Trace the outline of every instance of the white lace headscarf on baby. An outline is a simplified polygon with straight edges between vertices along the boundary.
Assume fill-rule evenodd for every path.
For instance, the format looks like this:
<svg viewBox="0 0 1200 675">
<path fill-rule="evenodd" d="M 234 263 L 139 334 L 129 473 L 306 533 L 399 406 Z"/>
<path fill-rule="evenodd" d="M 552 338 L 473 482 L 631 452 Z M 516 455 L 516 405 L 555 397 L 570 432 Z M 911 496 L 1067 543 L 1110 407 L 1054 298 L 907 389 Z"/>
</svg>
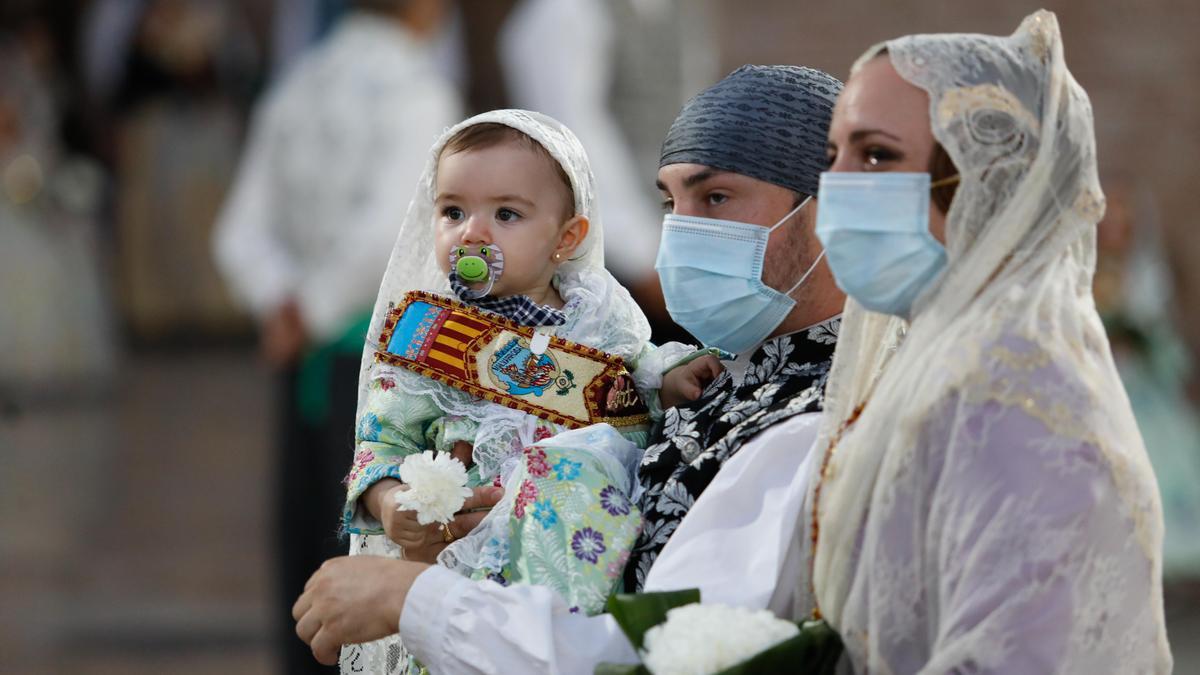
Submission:
<svg viewBox="0 0 1200 675">
<path fill-rule="evenodd" d="M 916 588 L 937 589 L 937 561 L 887 568 L 900 576 L 884 583 L 878 547 L 887 536 L 888 515 L 925 502 L 933 514 L 954 506 L 917 493 L 929 472 L 944 470 L 943 481 L 952 481 L 950 466 L 972 453 L 997 447 L 984 422 L 1015 408 L 1044 425 L 1045 442 L 1064 449 L 1087 444 L 1096 449 L 1119 497 L 1120 520 L 1101 536 L 1113 547 L 1137 547 L 1139 590 L 1151 595 L 1143 625 L 1161 620 L 1161 510 L 1155 480 L 1092 298 L 1096 224 L 1105 207 L 1098 179 L 1092 111 L 1087 95 L 1066 69 L 1056 16 L 1043 10 L 1028 17 L 1011 37 L 947 34 L 908 36 L 871 48 L 853 69 L 873 58 L 889 58 L 900 76 L 929 94 L 932 131 L 960 171 L 961 181 L 946 218 L 947 270 L 917 301 L 907 335 L 899 345 L 900 320 L 867 311 L 848 300 L 827 394 L 818 460 L 856 408 L 866 402 L 862 415 L 835 446 L 819 500 L 819 535 L 813 579 L 820 609 L 836 628 L 869 632 L 869 648 L 885 652 L 907 639 L 887 630 L 889 616 L 920 610 L 936 618 L 937 607 L 914 608 Z M 1011 505 L 987 531 L 935 533 L 950 550 L 1041 524 L 1008 522 L 1022 507 Z M 1096 647 L 1091 635 L 1071 634 L 1072 652 L 1092 648 L 1112 672 L 1147 672 L 1119 660 L 1124 637 L 1100 631 L 1106 644 Z M 1004 650 L 983 620 L 975 630 L 973 646 L 979 654 Z M 949 440 L 944 452 L 921 447 L 933 416 Z M 1019 576 L 1029 572 L 996 564 L 994 583 L 1030 588 Z M 1063 531 L 1059 541 L 1087 548 L 1093 535 Z M 1025 561 L 1053 571 L 1060 560 L 1047 549 L 1044 559 Z M 1063 386 L 1047 386 L 1044 377 L 1050 371 L 1070 374 Z M 1006 350 L 1004 341 L 1013 337 L 1031 348 L 1018 354 Z M 1067 474 L 1073 467 L 1065 451 L 1060 465 L 1047 471 Z M 1145 636 L 1166 654 L 1165 635 Z M 1046 475 L 1046 490 L 1054 489 L 1055 476 Z M 1078 564 L 1104 563 L 1098 556 Z M 975 489 L 989 490 L 986 478 Z"/>
<path fill-rule="evenodd" d="M 629 359 L 638 352 L 626 353 L 625 344 L 630 349 L 640 348 L 649 338 L 649 328 L 639 308 L 604 268 L 603 226 L 594 199 L 594 179 L 584 147 L 571 131 L 556 120 L 541 113 L 511 109 L 490 111 L 470 118 L 446 130 L 432 147 L 412 201 L 402 224 L 376 301 L 365 347 L 359 386 L 359 414 L 364 405 L 378 339 L 389 308 L 411 290 L 427 290 L 452 295 L 446 273 L 442 272 L 435 254 L 435 196 L 438 160 L 446 143 L 463 128 L 485 123 L 502 124 L 525 133 L 545 148 L 564 170 L 573 188 L 575 214 L 587 217 L 591 227 L 572 259 L 560 265 L 558 278 L 565 283 L 584 277 L 613 289 L 605 300 L 609 334 L 602 341 L 613 351 Z M 573 339 L 592 342 L 587 336 L 572 334 Z"/>
</svg>

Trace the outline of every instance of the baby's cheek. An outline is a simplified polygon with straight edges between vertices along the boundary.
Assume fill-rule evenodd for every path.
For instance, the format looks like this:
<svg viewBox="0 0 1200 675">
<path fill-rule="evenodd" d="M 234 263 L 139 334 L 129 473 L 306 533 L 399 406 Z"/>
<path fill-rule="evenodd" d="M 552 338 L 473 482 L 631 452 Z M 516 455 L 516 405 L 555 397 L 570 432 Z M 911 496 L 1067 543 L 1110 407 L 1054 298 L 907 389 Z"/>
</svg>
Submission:
<svg viewBox="0 0 1200 675">
<path fill-rule="evenodd" d="M 444 223 L 435 220 L 432 226 L 435 230 L 434 249 L 434 253 L 439 269 L 444 273 L 448 274 L 451 268 L 450 261 L 450 252 L 452 248 L 458 244 L 457 238 L 451 230 L 446 227 Z"/>
<path fill-rule="evenodd" d="M 435 257 L 439 268 L 444 274 L 448 274 L 450 271 L 449 253 L 450 247 L 438 245 L 435 248 Z"/>
</svg>

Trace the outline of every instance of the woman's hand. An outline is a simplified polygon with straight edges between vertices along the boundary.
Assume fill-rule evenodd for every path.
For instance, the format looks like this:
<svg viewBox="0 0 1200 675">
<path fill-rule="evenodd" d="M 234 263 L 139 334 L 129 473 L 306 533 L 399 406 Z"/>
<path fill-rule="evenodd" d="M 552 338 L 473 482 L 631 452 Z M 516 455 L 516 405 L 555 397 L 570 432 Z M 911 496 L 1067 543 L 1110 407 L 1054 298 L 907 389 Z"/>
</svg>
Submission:
<svg viewBox="0 0 1200 675">
<path fill-rule="evenodd" d="M 417 577 L 429 565 L 375 556 L 353 556 L 330 559 L 309 579 L 303 592 L 293 606 L 292 615 L 296 622 L 296 634 L 311 647 L 314 657 L 324 665 L 337 665 L 341 645 L 372 641 L 398 632 L 400 618 L 408 592 Z"/>
<path fill-rule="evenodd" d="M 699 398 L 705 387 L 723 372 L 724 368 L 714 355 L 706 355 L 697 358 L 664 374 L 662 386 L 660 390 L 660 403 L 664 410 Z"/>
</svg>

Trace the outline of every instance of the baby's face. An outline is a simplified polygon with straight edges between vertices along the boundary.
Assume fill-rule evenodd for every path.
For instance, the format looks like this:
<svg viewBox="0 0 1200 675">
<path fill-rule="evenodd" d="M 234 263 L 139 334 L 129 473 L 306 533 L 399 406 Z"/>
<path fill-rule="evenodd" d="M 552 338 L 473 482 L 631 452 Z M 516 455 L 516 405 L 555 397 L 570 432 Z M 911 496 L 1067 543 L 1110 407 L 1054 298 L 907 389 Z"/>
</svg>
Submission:
<svg viewBox="0 0 1200 675">
<path fill-rule="evenodd" d="M 547 159 L 516 143 L 505 143 L 495 146 L 442 155 L 439 160 L 435 196 L 436 255 L 444 272 L 449 273 L 449 253 L 454 246 L 474 244 L 498 244 L 504 255 L 504 271 L 490 294 L 495 296 L 528 295 L 539 297 L 550 283 L 557 265 L 553 258 L 560 239 L 569 196 L 554 168 Z"/>
</svg>

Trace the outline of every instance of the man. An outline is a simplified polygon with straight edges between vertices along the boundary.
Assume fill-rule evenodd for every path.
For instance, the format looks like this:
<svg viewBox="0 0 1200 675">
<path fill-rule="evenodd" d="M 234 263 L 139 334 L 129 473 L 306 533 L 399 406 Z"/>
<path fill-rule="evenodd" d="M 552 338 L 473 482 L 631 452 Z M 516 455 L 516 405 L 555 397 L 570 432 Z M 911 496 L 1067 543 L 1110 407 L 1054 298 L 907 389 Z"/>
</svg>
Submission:
<svg viewBox="0 0 1200 675">
<path fill-rule="evenodd" d="M 838 315 L 845 300 L 826 265 L 820 265 L 820 245 L 814 233 L 818 176 L 825 168 L 825 135 L 840 83 L 824 73 L 805 68 L 744 66 L 688 103 L 672 126 L 663 147 L 658 185 L 673 212 L 664 219 L 664 236 L 657 263 L 668 308 L 676 322 L 709 346 L 739 353 L 738 359 L 694 402 L 668 410 L 662 428 L 648 449 L 638 475 L 645 490 L 639 503 L 647 522 L 626 571 L 626 587 L 641 590 L 651 565 L 692 504 L 731 456 L 760 432 L 795 415 L 819 411 L 824 381 L 837 337 Z M 765 253 L 754 252 L 747 236 L 766 239 Z M 748 233 L 735 224 L 752 224 Z"/>
<path fill-rule="evenodd" d="M 761 608 L 795 619 L 808 606 L 803 551 L 796 535 L 807 488 L 807 453 L 815 438 L 824 381 L 830 364 L 844 298 L 823 263 L 814 231 L 818 175 L 825 167 L 825 137 L 840 82 L 823 73 L 799 67 L 747 67 L 740 69 L 685 105 L 665 141 L 658 181 L 673 214 L 667 216 L 657 265 L 672 316 L 711 347 L 742 352 L 694 401 L 667 411 L 639 470 L 646 529 L 626 569 L 627 585 L 634 589 L 659 590 L 700 587 L 704 600 Z M 322 662 L 335 662 L 340 645 L 400 632 L 406 646 L 434 673 L 591 672 L 598 662 L 635 662 L 637 656 L 610 616 L 575 616 L 549 588 L 473 582 L 442 568 L 411 562 L 361 557 L 328 562 L 311 580 L 294 608 L 298 631 Z"/>
<path fill-rule="evenodd" d="M 441 23 L 442 0 L 360 0 L 358 10 L 341 20 L 327 41 L 305 56 L 258 109 L 238 179 L 218 225 L 214 252 L 230 287 L 260 323 L 263 357 L 284 374 L 281 452 L 272 467 L 277 477 L 275 522 L 280 590 L 287 607 L 320 562 L 345 550 L 336 532 L 344 494 L 342 479 L 351 460 L 357 377 L 366 327 L 390 250 L 433 139 L 461 114 L 455 90 L 437 74 L 425 44 Z M 284 635 L 286 672 L 298 672 L 316 665 L 288 629 Z"/>
</svg>

